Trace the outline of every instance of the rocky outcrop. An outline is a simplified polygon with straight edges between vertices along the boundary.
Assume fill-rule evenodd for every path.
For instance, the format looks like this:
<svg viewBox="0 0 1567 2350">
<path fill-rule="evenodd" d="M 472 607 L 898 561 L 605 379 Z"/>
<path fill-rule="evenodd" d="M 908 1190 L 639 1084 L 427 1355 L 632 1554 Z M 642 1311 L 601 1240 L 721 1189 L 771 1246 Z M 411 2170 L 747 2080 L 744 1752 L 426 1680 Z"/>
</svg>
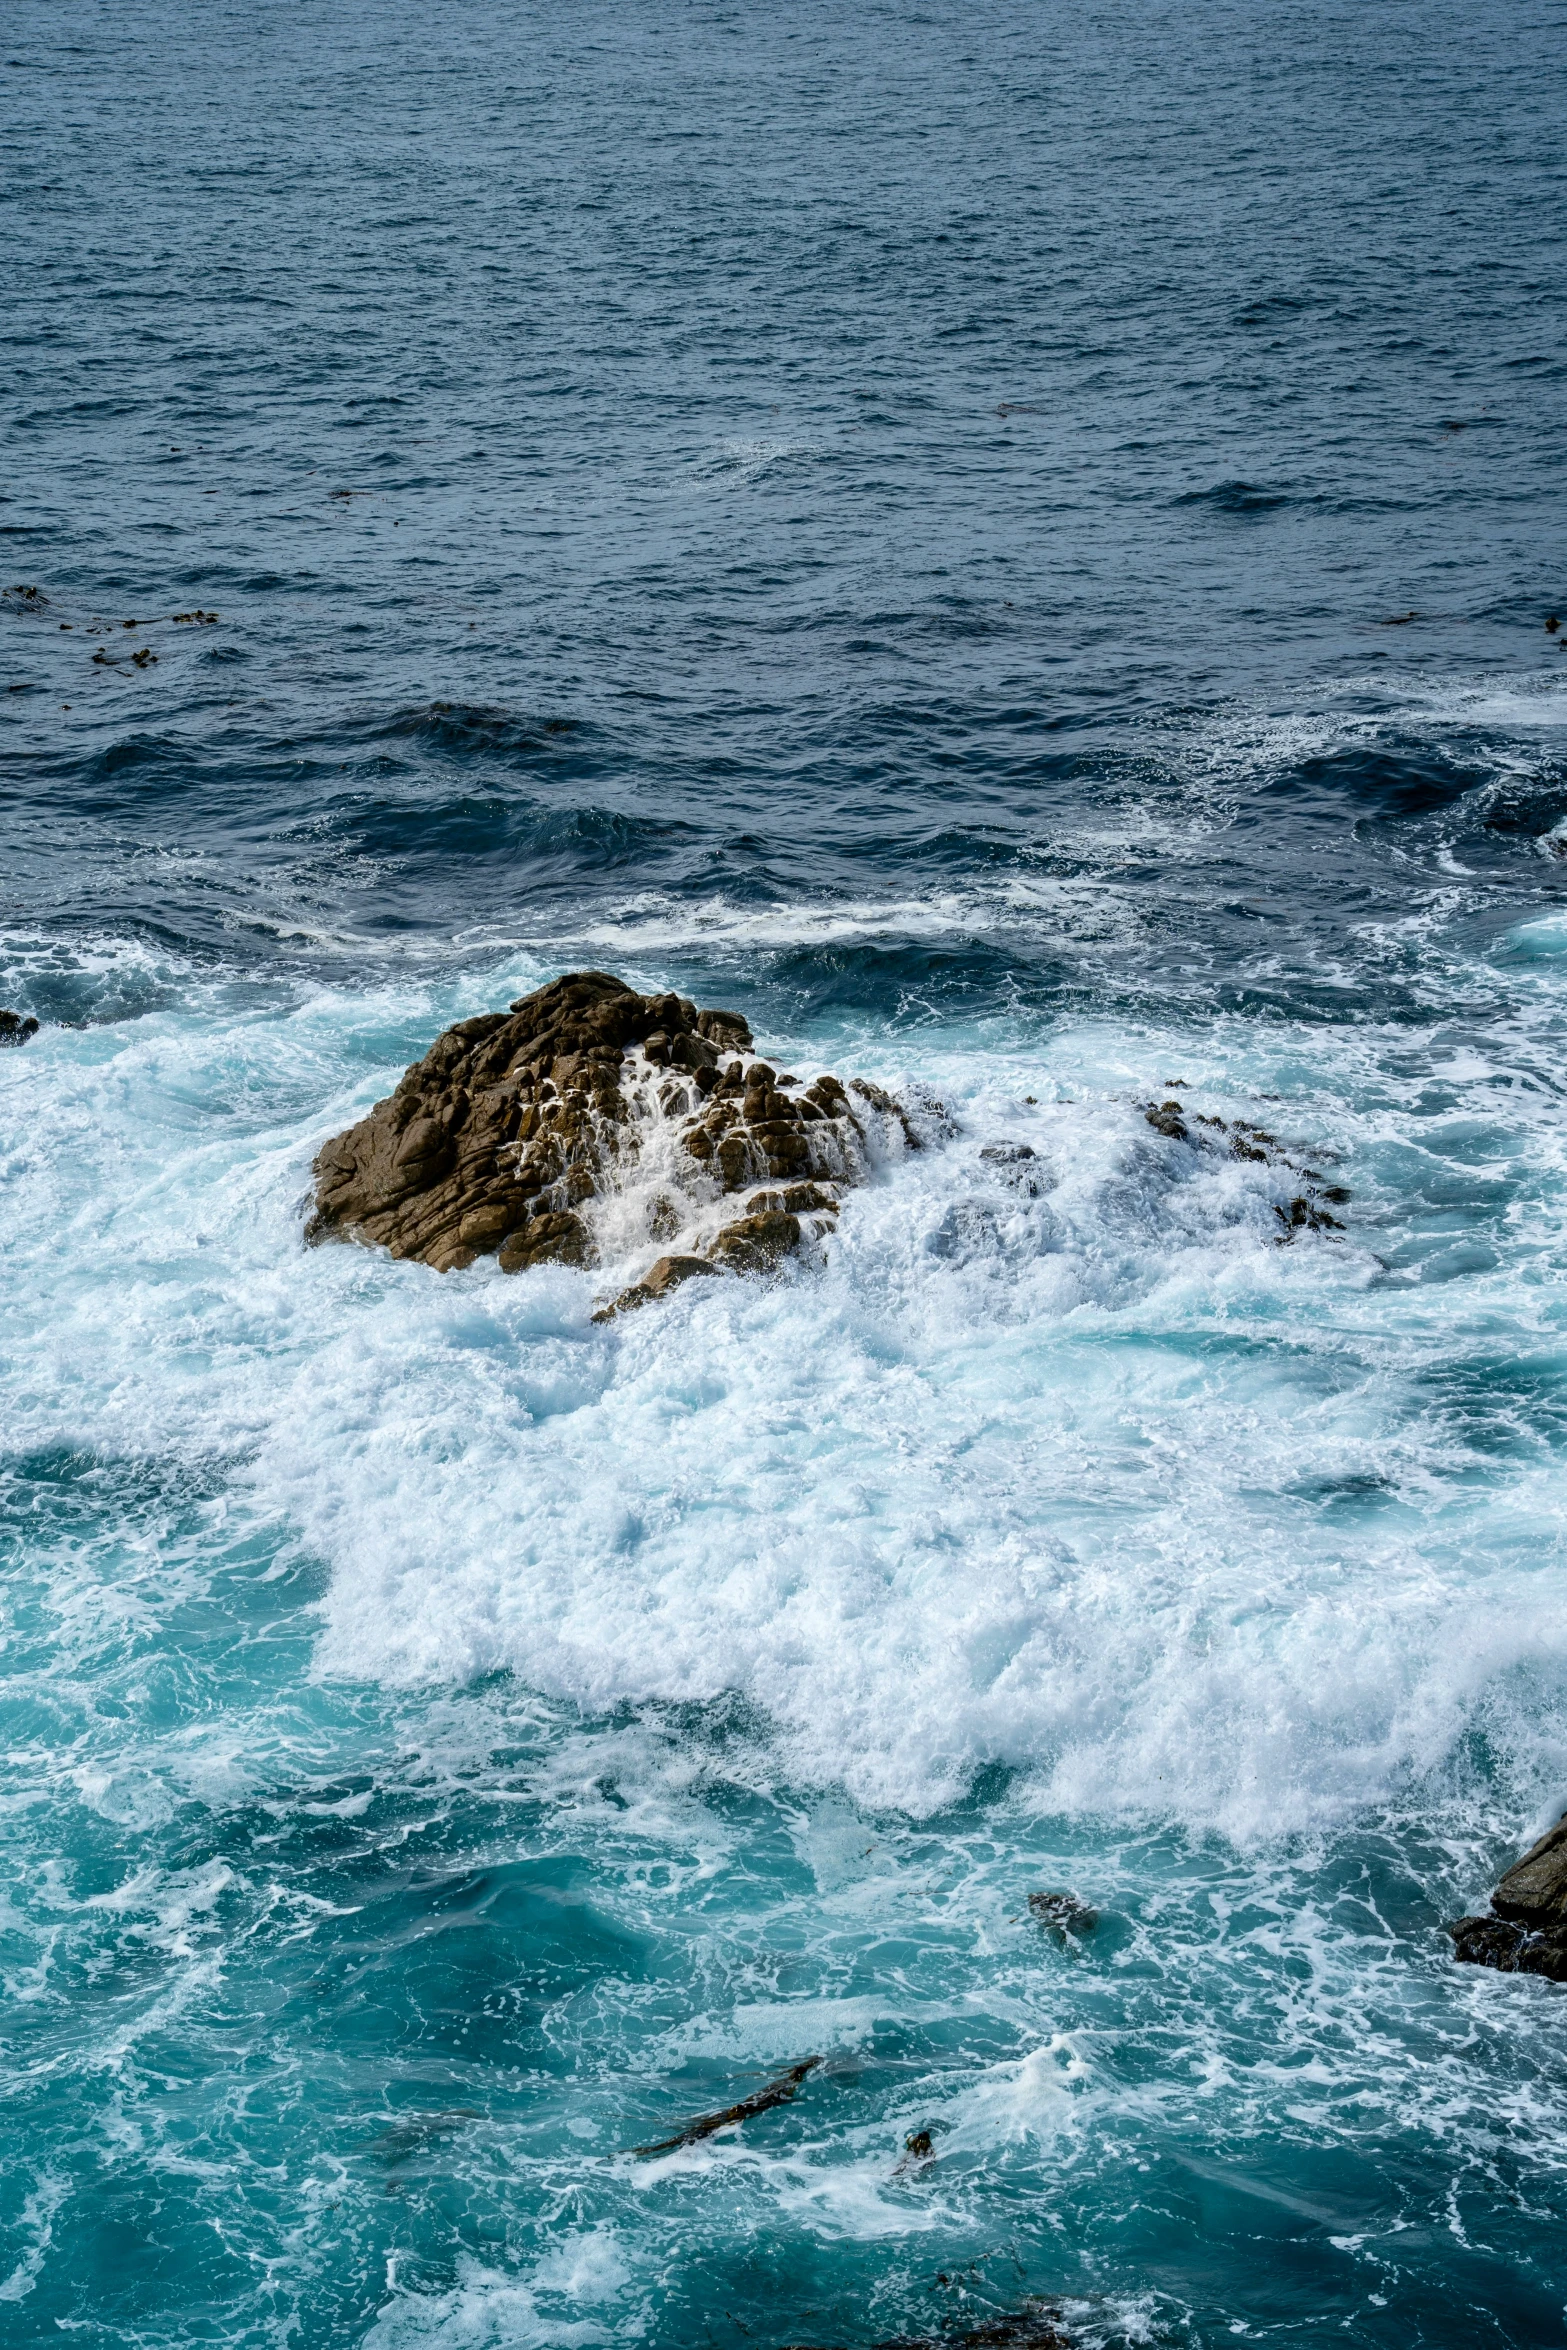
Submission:
<svg viewBox="0 0 1567 2350">
<path fill-rule="evenodd" d="M 1566 1814 L 1501 1879 L 1492 1895 L 1490 1915 L 1463 1917 L 1449 1928 L 1460 1961 L 1567 1982 L 1567 1818 Z"/>
<path fill-rule="evenodd" d="M 21 1046 L 39 1032 L 40 1022 L 32 1015 L 24 1016 L 8 1009 L 0 1010 L 0 1046 Z"/>
<path fill-rule="evenodd" d="M 807 1083 L 760 1060 L 744 1019 L 673 995 L 644 996 L 604 973 L 582 972 L 557 980 L 499 1013 L 482 1015 L 449 1028 L 368 1116 L 320 1150 L 307 1239 L 353 1238 L 448 1271 L 493 1254 L 507 1274 L 550 1262 L 587 1266 L 626 1258 L 651 1242 L 669 1251 L 600 1313 L 606 1319 L 666 1295 L 694 1273 L 765 1272 L 833 1227 L 841 1190 L 860 1181 L 879 1152 L 919 1147 L 919 1135 L 900 1105 L 874 1086 L 821 1073 Z"/>
</svg>

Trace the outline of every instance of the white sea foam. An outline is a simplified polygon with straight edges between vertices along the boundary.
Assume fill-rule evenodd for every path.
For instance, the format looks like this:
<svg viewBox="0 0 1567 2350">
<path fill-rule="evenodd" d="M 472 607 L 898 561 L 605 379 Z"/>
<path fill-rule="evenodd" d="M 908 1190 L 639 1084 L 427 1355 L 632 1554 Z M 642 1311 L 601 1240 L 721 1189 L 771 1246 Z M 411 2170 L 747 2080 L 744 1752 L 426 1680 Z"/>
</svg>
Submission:
<svg viewBox="0 0 1567 2350">
<path fill-rule="evenodd" d="M 69 2197 L 70 2189 L 67 2180 L 47 2171 L 21 2205 L 19 2232 L 25 2240 L 25 2249 L 7 2276 L 0 2280 L 0 2303 L 17 2303 L 26 2299 L 34 2289 L 52 2243 L 55 2216 Z"/>
<path fill-rule="evenodd" d="M 738 484 L 750 488 L 819 458 L 822 452 L 815 442 L 773 437 L 729 437 L 720 442 L 716 449 L 695 462 L 686 477 L 691 484 L 719 488 Z"/>
<path fill-rule="evenodd" d="M 1534 772 L 1537 738 L 1567 727 L 1567 677 L 1553 673 L 1527 682 L 1511 671 L 1430 678 L 1387 668 L 1326 681 L 1315 699 L 1294 698 L 1287 712 L 1236 703 L 1193 721 L 1188 729 L 1160 734 L 1184 780 L 1207 778 L 1248 785 L 1281 769 L 1415 731 L 1439 746 L 1450 733 L 1485 734 L 1484 758 L 1497 774 Z"/>
<path fill-rule="evenodd" d="M 1168 1812 L 1244 1835 L 1331 1819 L 1440 1764 L 1480 1708 L 1506 1743 L 1529 1676 L 1561 1674 L 1559 1470 L 1507 1365 L 1523 1331 L 1552 1329 L 1548 1267 L 1561 1250 L 1562 1144 L 1547 1101 L 1508 1082 L 1508 1039 L 1466 1059 L 1435 1034 L 1420 1071 L 1408 1036 L 1063 1028 L 1037 1049 L 932 1037 L 866 1072 L 930 1077 L 964 1121 L 957 1142 L 889 1165 L 847 1204 L 825 1268 L 762 1286 L 712 1282 L 605 1330 L 587 1318 L 617 1272 L 441 1276 L 346 1247 L 303 1252 L 298 1221 L 312 1147 L 395 1074 L 401 1052 L 366 1070 L 364 1042 L 429 1031 L 450 1003 L 328 996 L 238 1025 L 214 1011 L 44 1039 L 6 1063 L 13 1219 L 8 1404 L 14 1441 L 233 1463 L 252 1500 L 328 1562 L 317 1669 L 411 1685 L 507 1668 L 546 1694 L 592 1706 L 746 1692 L 773 1716 L 785 1766 L 878 1803 L 929 1807 L 990 1759 L 1021 1769 L 1042 1802 L 1071 1809 Z M 1137 1104 L 1181 1074 L 1197 1106 L 1264 1119 L 1306 1153 L 1342 1150 L 1356 1199 L 1347 1236 L 1276 1245 L 1287 1176 L 1154 1135 Z M 1422 1186 L 1472 1163 L 1478 1136 L 1510 1221 L 1471 1211 L 1485 1259 L 1459 1279 L 1422 1279 Z M 91 1797 L 116 1817 L 150 1796 L 131 1773 Z M 986 1141 L 1026 1141 L 1037 1158 L 1009 1171 L 978 1159 Z M 1453 1131 L 1406 1111 L 1439 1081 Z"/>
<path fill-rule="evenodd" d="M 550 2247 L 523 2278 L 465 2259 L 458 2285 L 443 2295 L 395 2290 L 365 2338 L 366 2350 L 412 2350 L 413 2345 L 439 2345 L 441 2350 L 502 2350 L 502 2345 L 583 2345 L 626 2338 L 628 2322 L 637 2329 L 633 2274 L 612 2230 L 601 2228 L 569 2235 Z"/>
</svg>

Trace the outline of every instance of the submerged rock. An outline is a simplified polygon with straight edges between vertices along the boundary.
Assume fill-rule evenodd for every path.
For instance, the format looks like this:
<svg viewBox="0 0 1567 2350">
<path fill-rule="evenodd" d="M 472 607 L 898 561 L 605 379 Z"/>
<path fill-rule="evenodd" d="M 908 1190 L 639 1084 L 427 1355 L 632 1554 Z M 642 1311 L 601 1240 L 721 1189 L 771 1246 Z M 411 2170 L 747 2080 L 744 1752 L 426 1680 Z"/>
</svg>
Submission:
<svg viewBox="0 0 1567 2350">
<path fill-rule="evenodd" d="M 1223 1149 L 1229 1158 L 1268 1166 L 1300 1179 L 1301 1187 L 1286 1204 L 1275 1203 L 1273 1212 L 1281 1228 L 1276 1237 L 1280 1245 L 1288 1245 L 1301 1231 L 1338 1233 L 1345 1227 L 1328 1209 L 1349 1202 L 1350 1191 L 1291 1158 L 1277 1137 L 1267 1129 L 1245 1120 L 1232 1121 L 1199 1112 L 1189 1115 L 1185 1105 L 1173 1098 L 1143 1106 L 1146 1122 L 1164 1138 L 1211 1150 Z M 1193 1133 L 1193 1126 L 1206 1132 Z"/>
<path fill-rule="evenodd" d="M 1178 1100 L 1170 1099 L 1158 1104 L 1151 1104 L 1146 1107 L 1144 1114 L 1148 1124 L 1167 1138 L 1182 1141 L 1189 1140 L 1189 1131 L 1183 1115 L 1183 1106 Z"/>
<path fill-rule="evenodd" d="M 662 1297 L 697 1272 L 763 1273 L 832 1226 L 841 1190 L 862 1181 L 877 1153 L 919 1145 L 904 1108 L 872 1085 L 822 1074 L 806 1085 L 757 1058 L 745 1019 L 671 994 L 645 997 L 606 973 L 581 972 L 559 979 L 501 1012 L 463 1021 L 445 1032 L 368 1116 L 320 1150 L 307 1239 L 353 1238 L 449 1271 L 493 1254 L 507 1274 L 552 1262 L 589 1267 L 651 1243 L 679 1242 L 597 1316 L 600 1320 Z M 760 1184 L 778 1187 L 752 1193 L 737 1216 L 735 1195 Z"/>
<path fill-rule="evenodd" d="M 673 2136 L 634 2150 L 642 2158 L 674 2152 L 793 2100 L 804 2080 L 823 2062 L 819 2056 L 812 2056 L 787 2069 L 761 2090 L 725 2108 L 699 2116 L 683 2124 Z"/>
<path fill-rule="evenodd" d="M 1027 1896 L 1027 1905 L 1030 1913 L 1058 1937 L 1080 1937 L 1093 1931 L 1098 1922 L 1098 1911 L 1068 1891 L 1034 1891 Z"/>
<path fill-rule="evenodd" d="M 902 2156 L 895 2165 L 891 2175 L 894 2180 L 918 2180 L 932 2169 L 936 2160 L 932 2131 L 926 2127 L 906 2134 Z"/>
<path fill-rule="evenodd" d="M 870 2350 L 1073 2350 L 1069 2338 L 1061 2329 L 1059 2309 L 1033 2299 L 1014 2311 L 994 2313 L 969 2329 L 899 2337 L 872 2345 Z M 943 2284 L 949 2282 L 944 2274 L 937 2281 Z"/>
<path fill-rule="evenodd" d="M 1490 1966 L 1501 1971 L 1528 1973 L 1567 1983 L 1567 1818 L 1566 1814 L 1500 1880 L 1492 1896 L 1491 1914 L 1461 1918 L 1449 1928 L 1459 1961 Z"/>
<path fill-rule="evenodd" d="M 0 1046 L 21 1046 L 39 1031 L 40 1024 L 37 1018 L 30 1015 L 24 1016 L 8 1009 L 0 1010 Z"/>
</svg>

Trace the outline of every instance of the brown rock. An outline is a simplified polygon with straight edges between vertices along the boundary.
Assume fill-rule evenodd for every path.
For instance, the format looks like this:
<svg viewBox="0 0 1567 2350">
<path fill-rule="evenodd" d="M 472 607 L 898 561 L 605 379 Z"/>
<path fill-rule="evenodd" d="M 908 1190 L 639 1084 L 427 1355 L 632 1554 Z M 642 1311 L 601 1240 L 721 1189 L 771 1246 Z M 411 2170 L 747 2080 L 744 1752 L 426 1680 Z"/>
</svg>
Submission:
<svg viewBox="0 0 1567 2350">
<path fill-rule="evenodd" d="M 697 1031 L 721 1050 L 749 1050 L 753 1042 L 751 1030 L 742 1016 L 721 1010 L 698 1011 L 693 1024 Z"/>
<path fill-rule="evenodd" d="M 351 1238 L 451 1271 L 494 1253 L 506 1274 L 550 1262 L 589 1266 L 598 1261 L 598 1231 L 612 1228 L 616 1254 L 639 1225 L 649 1239 L 680 1244 L 605 1312 L 659 1298 L 696 1270 L 766 1271 L 801 1241 L 800 1214 L 835 1214 L 839 1188 L 863 1179 L 876 1121 L 853 1109 L 843 1083 L 824 1074 L 801 1095 L 750 1054 L 751 1030 L 738 1014 L 700 1009 L 672 992 L 645 997 L 606 973 L 568 974 L 499 1013 L 482 1014 L 448 1028 L 362 1121 L 323 1145 L 315 1162 L 315 1196 L 306 1239 Z M 892 1147 L 914 1138 L 900 1106 L 876 1086 L 860 1085 L 860 1100 L 885 1121 L 880 1130 Z M 714 1234 L 722 1196 L 769 1179 L 785 1188 Z M 637 1168 L 649 1168 L 639 1205 Z"/>
<path fill-rule="evenodd" d="M 708 1072 L 716 1068 L 718 1059 L 717 1047 L 703 1035 L 688 1032 L 677 1036 L 671 1044 L 669 1057 L 672 1066 L 696 1072 Z"/>
<path fill-rule="evenodd" d="M 471 1211 L 462 1218 L 458 1234 L 459 1240 L 481 1251 L 496 1247 L 515 1221 L 514 1211 L 505 1203 L 485 1204 Z"/>
<path fill-rule="evenodd" d="M 573 1214 L 572 1168 L 597 1139 L 589 1130 L 611 1114 L 600 1100 L 567 1102 L 562 1088 L 606 1051 L 612 1072 L 625 1045 L 646 1026 L 644 999 L 607 974 L 580 973 L 554 983 L 502 1013 L 482 1015 L 448 1029 L 405 1075 L 393 1095 L 318 1155 L 316 1204 L 306 1237 L 366 1237 L 448 1269 L 496 1248 L 507 1235 L 506 1262 L 584 1261 L 589 1251 L 587 1231 Z M 432 1197 L 456 1162 L 462 1168 L 463 1216 L 430 1218 Z M 538 1210 L 524 1226 L 519 1201 L 532 1193 Z M 524 1143 L 532 1156 L 527 1166 L 518 1154 Z"/>
<path fill-rule="evenodd" d="M 463 1270 L 473 1263 L 481 1252 L 474 1246 L 465 1246 L 456 1240 L 446 1239 L 432 1245 L 424 1252 L 425 1259 L 436 1271 Z"/>
<path fill-rule="evenodd" d="M 725 1191 L 737 1190 L 759 1170 L 753 1166 L 752 1152 L 744 1134 L 730 1132 L 724 1135 L 712 1154 Z"/>
<path fill-rule="evenodd" d="M 786 1255 L 798 1247 L 802 1229 L 796 1216 L 782 1211 L 769 1211 L 741 1218 L 723 1228 L 713 1243 L 713 1259 L 724 1268 L 744 1273 L 768 1272 Z"/>
<path fill-rule="evenodd" d="M 1490 1966 L 1501 1971 L 1533 1974 L 1567 1982 L 1567 1819 L 1565 1815 L 1501 1878 L 1492 1896 L 1491 1915 L 1464 1917 L 1449 1927 L 1459 1961 Z"/>
<path fill-rule="evenodd" d="M 693 1256 L 666 1255 L 657 1260 L 643 1280 L 624 1291 L 610 1304 L 597 1310 L 591 1318 L 596 1323 L 607 1322 L 618 1314 L 660 1299 L 694 1276 L 712 1276 L 717 1269 L 705 1259 Z"/>
<path fill-rule="evenodd" d="M 832 1192 L 814 1183 L 801 1183 L 788 1186 L 781 1190 L 767 1190 L 753 1193 L 746 1203 L 747 1213 L 751 1215 L 780 1210 L 797 1216 L 815 1212 L 828 1212 L 836 1215 L 839 1203 Z"/>
<path fill-rule="evenodd" d="M 1502 1876 L 1492 1897 L 1492 1907 L 1498 1916 L 1537 1927 L 1567 1926 L 1567 1815 Z"/>
<path fill-rule="evenodd" d="M 594 1254 L 588 1232 L 579 1217 L 567 1211 L 538 1215 L 511 1233 L 497 1253 L 501 1271 L 511 1273 L 549 1262 L 580 1266 L 593 1263 Z M 435 1262 L 433 1254 L 428 1261 Z"/>
<path fill-rule="evenodd" d="M 1039 1890 L 1027 1894 L 1028 1912 L 1055 1935 L 1079 1938 L 1093 1931 L 1098 1922 L 1098 1912 L 1071 1892 Z"/>
</svg>

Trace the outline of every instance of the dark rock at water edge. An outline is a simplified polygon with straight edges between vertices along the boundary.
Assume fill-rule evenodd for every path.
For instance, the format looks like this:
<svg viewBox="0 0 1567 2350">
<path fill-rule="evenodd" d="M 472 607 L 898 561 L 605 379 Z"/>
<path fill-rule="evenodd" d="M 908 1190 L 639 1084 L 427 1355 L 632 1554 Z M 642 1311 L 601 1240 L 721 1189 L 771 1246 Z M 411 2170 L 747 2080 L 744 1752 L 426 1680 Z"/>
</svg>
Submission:
<svg viewBox="0 0 1567 2350">
<path fill-rule="evenodd" d="M 1067 2334 L 1062 2330 L 1060 2310 L 1032 2300 L 1016 2310 L 994 2314 L 976 2326 L 963 2330 L 898 2337 L 872 2344 L 869 2350 L 1074 2350 Z M 792 2345 L 789 2350 L 810 2350 L 808 2345 Z"/>
<path fill-rule="evenodd" d="M 1026 1905 L 1032 1916 L 1059 1938 L 1079 1938 L 1091 1933 L 1098 1924 L 1098 1911 L 1070 1892 L 1041 1890 L 1029 1893 Z"/>
<path fill-rule="evenodd" d="M 647 2157 L 677 2151 L 728 2128 L 734 2127 L 782 2104 L 792 2102 L 802 2084 L 822 2063 L 820 2056 L 812 2056 L 787 2069 L 764 2088 L 727 2107 L 696 2117 L 682 2125 L 672 2137 L 635 2149 L 638 2156 Z"/>
<path fill-rule="evenodd" d="M 25 1016 L 8 1009 L 0 1011 L 0 1046 L 20 1046 L 38 1033 L 40 1026 L 38 1019 L 32 1015 Z"/>
<path fill-rule="evenodd" d="M 1501 1879 L 1491 1899 L 1497 1915 L 1533 1926 L 1567 1929 L 1567 1815 L 1563 1816 Z"/>
<path fill-rule="evenodd" d="M 591 1266 L 645 1240 L 684 1240 L 601 1313 L 602 1319 L 665 1296 L 697 1270 L 762 1274 L 831 1227 L 841 1190 L 864 1179 L 872 1148 L 919 1147 L 919 1134 L 900 1105 L 870 1083 L 822 1074 L 806 1085 L 755 1057 L 745 1019 L 671 994 L 645 997 L 610 975 L 588 971 L 562 977 L 501 1012 L 450 1027 L 368 1116 L 320 1150 L 307 1239 L 350 1238 L 450 1271 L 492 1254 L 507 1274 L 549 1263 Z M 725 1204 L 754 1184 L 777 1186 L 752 1195 L 738 1217 Z"/>
<path fill-rule="evenodd" d="M 1331 1233 L 1343 1230 L 1342 1222 L 1328 1211 L 1349 1201 L 1349 1190 L 1291 1159 L 1277 1137 L 1264 1128 L 1243 1120 L 1227 1121 L 1215 1115 L 1190 1113 L 1184 1103 L 1171 1098 L 1144 1106 L 1145 1122 L 1166 1139 L 1213 1149 L 1222 1146 L 1229 1158 L 1276 1167 L 1302 1178 L 1303 1186 L 1286 1205 L 1275 1205 L 1274 1214 L 1282 1228 L 1276 1237 L 1280 1245 L 1288 1245 L 1300 1232 Z M 1193 1134 L 1193 1125 L 1207 1131 Z"/>
<path fill-rule="evenodd" d="M 1462 1918 L 1449 1927 L 1458 1961 L 1567 1982 L 1567 1818 L 1565 1814 L 1500 1880 L 1492 1896 L 1490 1914 Z"/>
<path fill-rule="evenodd" d="M 1455 1956 L 1459 1962 L 1487 1966 L 1501 1972 L 1537 1975 L 1556 1982 L 1567 1982 L 1567 1932 L 1539 1931 L 1490 1914 L 1457 1919 L 1448 1929 L 1454 1943 Z"/>
</svg>

